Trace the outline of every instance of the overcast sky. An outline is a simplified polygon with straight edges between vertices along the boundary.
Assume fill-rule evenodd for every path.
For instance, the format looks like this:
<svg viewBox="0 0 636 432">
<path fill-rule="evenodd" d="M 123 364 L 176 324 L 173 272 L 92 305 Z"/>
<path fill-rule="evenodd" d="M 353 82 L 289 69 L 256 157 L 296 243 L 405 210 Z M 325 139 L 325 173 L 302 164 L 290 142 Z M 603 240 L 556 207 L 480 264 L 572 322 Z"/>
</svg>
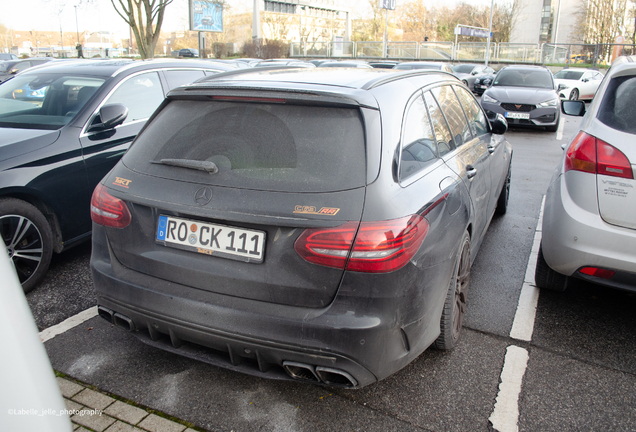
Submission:
<svg viewBox="0 0 636 432">
<path fill-rule="evenodd" d="M 75 6 L 77 4 L 77 24 L 79 30 L 120 32 L 127 34 L 128 28 L 125 22 L 115 11 L 110 0 L 0 0 L 0 22 L 10 29 L 19 30 L 60 31 L 60 25 L 64 33 L 76 31 Z M 188 29 L 188 15 L 187 0 L 174 0 L 167 8 L 162 31 L 174 31 Z M 368 0 L 340 0 L 339 4 L 346 5 L 353 9 L 368 8 Z M 239 9 L 250 8 L 254 0 L 229 0 L 230 4 Z M 490 0 L 464 0 L 465 3 L 489 5 Z M 426 5 L 434 6 L 437 2 L 433 0 L 425 0 Z M 457 0 L 451 0 L 444 3 L 449 4 L 457 2 Z"/>
</svg>

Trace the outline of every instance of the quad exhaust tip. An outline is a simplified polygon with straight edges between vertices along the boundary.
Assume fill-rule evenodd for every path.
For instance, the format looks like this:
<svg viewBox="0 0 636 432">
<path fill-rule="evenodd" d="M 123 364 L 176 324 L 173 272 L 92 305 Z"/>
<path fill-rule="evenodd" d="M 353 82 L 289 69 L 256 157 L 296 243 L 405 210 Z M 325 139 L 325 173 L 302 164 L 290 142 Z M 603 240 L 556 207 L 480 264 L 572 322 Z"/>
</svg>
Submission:
<svg viewBox="0 0 636 432">
<path fill-rule="evenodd" d="M 129 331 L 135 331 L 136 328 L 133 321 L 129 318 L 119 313 L 113 311 L 109 309 L 102 306 L 98 306 L 98 315 L 105 319 L 109 322 L 113 324 L 123 328 Z"/>
<path fill-rule="evenodd" d="M 356 387 L 358 384 L 356 380 L 348 373 L 342 370 L 324 367 L 321 366 L 315 367 L 314 366 L 296 362 L 284 361 L 283 366 L 287 373 L 296 380 L 312 382 L 321 382 L 330 385 L 348 387 Z"/>
</svg>

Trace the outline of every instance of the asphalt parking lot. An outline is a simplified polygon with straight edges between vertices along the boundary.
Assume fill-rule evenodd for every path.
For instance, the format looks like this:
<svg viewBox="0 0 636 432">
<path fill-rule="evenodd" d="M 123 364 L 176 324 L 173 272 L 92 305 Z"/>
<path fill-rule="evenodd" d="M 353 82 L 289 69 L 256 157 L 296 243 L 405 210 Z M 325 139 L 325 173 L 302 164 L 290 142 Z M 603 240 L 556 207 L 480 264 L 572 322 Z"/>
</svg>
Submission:
<svg viewBox="0 0 636 432">
<path fill-rule="evenodd" d="M 560 133 L 515 129 L 506 134 L 514 149 L 510 201 L 507 214 L 493 220 L 472 269 L 465 331 L 457 348 L 449 353 L 430 349 L 404 369 L 385 380 L 360 390 L 346 390 L 257 378 L 222 369 L 147 346 L 97 316 L 45 342 L 54 370 L 88 385 L 186 421 L 205 431 L 492 431 L 494 418 L 504 419 L 493 427 L 501 431 L 513 430 L 528 431 L 636 431 L 636 314 L 636 295 L 577 282 L 564 293 L 540 292 L 529 341 L 511 337 L 535 241 L 543 195 L 562 152 L 561 146 L 576 132 L 579 118 L 566 118 Z M 42 285 L 26 296 L 41 331 L 96 304 L 89 269 L 90 245 L 84 244 L 56 258 Z M 520 393 L 505 391 L 510 382 L 502 370 L 510 364 L 508 354 L 510 346 L 525 350 L 528 364 L 522 368 Z"/>
</svg>

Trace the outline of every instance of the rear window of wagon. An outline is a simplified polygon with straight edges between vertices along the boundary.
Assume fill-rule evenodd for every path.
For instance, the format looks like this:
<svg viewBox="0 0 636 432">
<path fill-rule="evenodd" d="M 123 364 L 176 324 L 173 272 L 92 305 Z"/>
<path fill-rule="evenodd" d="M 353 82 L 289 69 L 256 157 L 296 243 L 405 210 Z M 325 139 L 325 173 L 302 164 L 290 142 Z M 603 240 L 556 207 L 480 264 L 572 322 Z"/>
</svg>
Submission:
<svg viewBox="0 0 636 432">
<path fill-rule="evenodd" d="M 122 160 L 130 169 L 150 175 L 182 181 L 189 181 L 211 185 L 284 192 L 324 192 L 345 190 L 365 186 L 366 166 L 364 132 L 361 114 L 357 108 L 349 108 L 262 103 L 230 102 L 191 100 L 174 100 L 167 104 L 140 135 Z M 216 174 L 190 169 L 159 164 L 162 159 L 182 159 L 213 162 L 220 170 Z"/>
</svg>

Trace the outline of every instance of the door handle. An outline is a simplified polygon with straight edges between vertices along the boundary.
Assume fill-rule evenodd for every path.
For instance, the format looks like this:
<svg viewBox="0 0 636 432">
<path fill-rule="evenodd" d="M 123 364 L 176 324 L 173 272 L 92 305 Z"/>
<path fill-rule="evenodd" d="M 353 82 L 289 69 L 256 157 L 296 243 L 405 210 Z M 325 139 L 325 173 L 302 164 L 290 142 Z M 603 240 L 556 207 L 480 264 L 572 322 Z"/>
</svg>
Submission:
<svg viewBox="0 0 636 432">
<path fill-rule="evenodd" d="M 488 151 L 491 155 L 492 154 L 495 152 L 496 148 L 493 146 L 492 145 L 488 145 Z"/>
<path fill-rule="evenodd" d="M 467 165 L 466 168 L 466 172 L 468 179 L 471 179 L 476 176 L 477 172 L 476 168 L 475 168 L 471 165 Z"/>
</svg>

